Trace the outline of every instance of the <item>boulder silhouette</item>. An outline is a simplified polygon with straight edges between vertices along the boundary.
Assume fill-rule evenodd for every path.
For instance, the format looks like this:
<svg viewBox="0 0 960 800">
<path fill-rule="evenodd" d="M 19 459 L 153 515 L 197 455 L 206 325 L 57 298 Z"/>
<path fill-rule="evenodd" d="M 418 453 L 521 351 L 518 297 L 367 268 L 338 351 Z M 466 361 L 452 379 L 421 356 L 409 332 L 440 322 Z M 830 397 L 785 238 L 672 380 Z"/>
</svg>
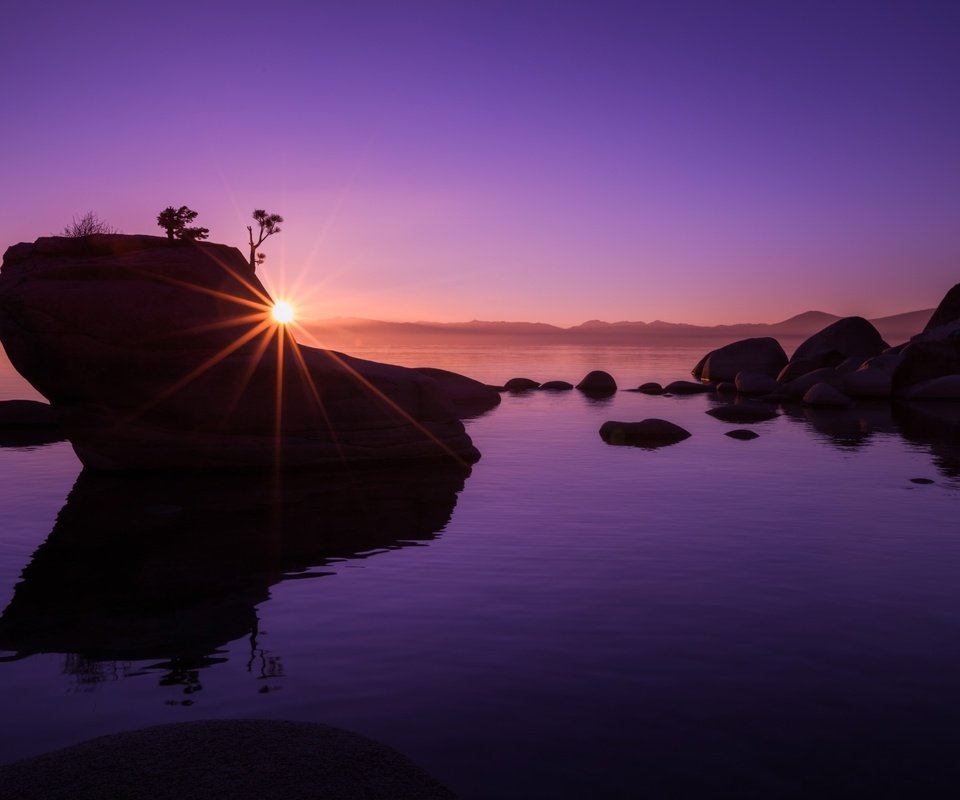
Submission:
<svg viewBox="0 0 960 800">
<path fill-rule="evenodd" d="M 743 372 L 757 373 L 775 377 L 787 363 L 786 353 L 776 339 L 769 337 L 756 337 L 737 341 L 712 351 L 705 356 L 691 372 L 696 378 L 715 382 L 735 380 L 738 373 Z"/>
<path fill-rule="evenodd" d="M 181 242 L 150 236 L 101 235 L 77 238 L 50 237 L 8 248 L 0 274 L 0 338 L 15 368 L 49 401 L 84 466 L 103 470 L 295 466 L 351 461 L 440 458 L 469 462 L 479 457 L 443 384 L 414 370 L 357 359 L 334 351 L 303 346 L 295 342 L 290 328 L 272 320 L 272 300 L 238 249 L 216 244 Z"/>
<path fill-rule="evenodd" d="M 924 333 L 951 323 L 960 322 L 960 282 L 949 290 L 938 305 L 924 329 Z"/>
<path fill-rule="evenodd" d="M 596 396 L 604 396 L 612 394 L 616 392 L 618 387 L 614 378 L 607 372 L 600 370 L 595 370 L 588 373 L 576 386 L 577 389 L 585 394 Z"/>
<path fill-rule="evenodd" d="M 836 367 L 850 357 L 857 356 L 862 360 L 881 354 L 888 346 L 874 326 L 864 318 L 855 316 L 840 319 L 806 339 L 794 352 L 791 361 L 811 361 L 819 367 Z"/>
<path fill-rule="evenodd" d="M 690 432 L 675 424 L 665 420 L 654 418 L 650 418 L 637 422 L 606 421 L 601 427 L 599 431 L 601 438 L 608 444 L 633 446 L 651 449 L 672 445 L 691 437 Z"/>
</svg>

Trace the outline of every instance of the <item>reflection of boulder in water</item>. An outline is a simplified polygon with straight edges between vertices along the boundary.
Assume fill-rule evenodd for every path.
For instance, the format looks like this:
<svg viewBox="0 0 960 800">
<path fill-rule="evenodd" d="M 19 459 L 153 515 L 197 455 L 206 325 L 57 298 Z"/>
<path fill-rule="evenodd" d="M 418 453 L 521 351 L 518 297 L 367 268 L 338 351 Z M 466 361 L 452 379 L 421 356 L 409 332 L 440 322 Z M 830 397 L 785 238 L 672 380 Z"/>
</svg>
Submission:
<svg viewBox="0 0 960 800">
<path fill-rule="evenodd" d="M 399 548 L 411 542 L 431 540 L 447 524 L 469 471 L 444 465 L 406 464 L 401 468 L 343 468 L 339 474 L 313 471 L 275 474 L 108 475 L 81 473 L 49 537 L 37 550 L 0 621 L 0 648 L 24 656 L 39 652 L 74 653 L 91 660 L 184 659 L 196 664 L 226 643 L 256 631 L 255 606 L 268 598 L 270 586 L 284 579 L 329 574 L 309 570 L 340 559 L 370 555 L 370 551 Z"/>
<path fill-rule="evenodd" d="M 864 402 L 850 408 L 815 407 L 803 405 L 787 404 L 783 406 L 784 414 L 790 419 L 805 424 L 829 443 L 841 449 L 857 449 L 866 445 L 874 433 L 897 433 L 897 426 L 893 417 L 890 404 L 886 402 Z"/>
<path fill-rule="evenodd" d="M 929 448 L 935 465 L 942 474 L 951 478 L 960 478 L 960 404 L 950 401 L 897 401 L 893 407 L 893 413 L 905 439 L 915 444 L 923 445 Z"/>
</svg>

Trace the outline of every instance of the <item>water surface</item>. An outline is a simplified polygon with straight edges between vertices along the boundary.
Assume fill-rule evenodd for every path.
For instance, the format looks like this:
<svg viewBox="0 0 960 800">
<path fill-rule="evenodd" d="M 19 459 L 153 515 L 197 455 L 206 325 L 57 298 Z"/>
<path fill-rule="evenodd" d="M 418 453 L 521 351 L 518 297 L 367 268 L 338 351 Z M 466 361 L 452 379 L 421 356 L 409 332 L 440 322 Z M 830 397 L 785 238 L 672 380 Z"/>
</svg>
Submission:
<svg viewBox="0 0 960 800">
<path fill-rule="evenodd" d="M 470 474 L 423 470 L 353 470 L 283 477 L 197 476 L 127 480 L 84 475 L 68 444 L 0 449 L 0 608 L 0 701 L 4 724 L 0 763 L 100 735 L 158 723 L 217 717 L 262 717 L 316 721 L 348 728 L 398 748 L 464 797 L 947 796 L 960 776 L 954 757 L 960 741 L 960 438 L 948 410 L 864 404 L 849 412 L 792 411 L 751 427 L 761 437 L 744 443 L 722 435 L 733 427 L 703 413 L 716 401 L 705 396 L 665 398 L 623 392 L 599 402 L 574 392 L 506 395 L 500 408 L 467 424 L 483 457 Z M 497 384 L 517 376 L 577 381 L 591 368 L 609 369 L 623 387 L 686 377 L 704 347 L 663 348 L 406 348 L 354 353 L 405 364 L 451 368 Z M 634 420 L 668 418 L 694 434 L 685 442 L 655 451 L 605 445 L 596 432 L 607 419 Z M 8 369 L 0 368 L 3 397 L 34 397 Z"/>
</svg>

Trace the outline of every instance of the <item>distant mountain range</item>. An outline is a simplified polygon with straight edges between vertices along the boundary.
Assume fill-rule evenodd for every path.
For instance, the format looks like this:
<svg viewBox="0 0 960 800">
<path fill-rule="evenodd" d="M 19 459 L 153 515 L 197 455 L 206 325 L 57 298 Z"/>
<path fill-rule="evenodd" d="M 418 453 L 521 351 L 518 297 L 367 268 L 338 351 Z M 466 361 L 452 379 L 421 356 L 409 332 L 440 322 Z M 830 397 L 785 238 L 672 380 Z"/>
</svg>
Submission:
<svg viewBox="0 0 960 800">
<path fill-rule="evenodd" d="M 593 320 L 572 327 L 564 328 L 543 323 L 483 321 L 456 323 L 416 322 L 388 322 L 358 318 L 335 318 L 309 322 L 304 326 L 325 345 L 331 346 L 439 344 L 452 345 L 483 344 L 634 344 L 657 340 L 680 339 L 711 339 L 726 341 L 759 336 L 790 340 L 806 337 L 837 320 L 839 316 L 819 311 L 808 311 L 777 323 L 749 323 L 709 326 L 664 322 L 608 322 Z M 925 309 L 871 320 L 887 342 L 896 344 L 921 331 L 933 313 L 933 309 Z"/>
</svg>

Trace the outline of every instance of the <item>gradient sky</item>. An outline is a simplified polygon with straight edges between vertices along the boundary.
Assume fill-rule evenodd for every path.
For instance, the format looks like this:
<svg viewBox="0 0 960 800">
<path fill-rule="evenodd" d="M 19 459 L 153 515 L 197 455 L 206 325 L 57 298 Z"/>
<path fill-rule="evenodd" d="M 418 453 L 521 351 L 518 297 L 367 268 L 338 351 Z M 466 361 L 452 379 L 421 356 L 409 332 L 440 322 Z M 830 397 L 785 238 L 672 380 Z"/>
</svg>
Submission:
<svg viewBox="0 0 960 800">
<path fill-rule="evenodd" d="M 527 320 L 569 325 L 591 319 L 699 322 L 775 321 L 808 309 L 875 316 L 934 306 L 960 274 L 960 4 L 911 2 L 452 2 L 39 2 L 8 5 L 2 13 L 0 246 L 57 232 L 74 217 L 92 209 L 126 233 L 161 233 L 154 219 L 163 206 L 188 204 L 215 240 L 243 246 L 250 210 L 260 206 L 287 218 L 282 233 L 268 241 L 262 274 L 275 285 L 301 277 L 314 315 L 419 320 Z"/>
</svg>

